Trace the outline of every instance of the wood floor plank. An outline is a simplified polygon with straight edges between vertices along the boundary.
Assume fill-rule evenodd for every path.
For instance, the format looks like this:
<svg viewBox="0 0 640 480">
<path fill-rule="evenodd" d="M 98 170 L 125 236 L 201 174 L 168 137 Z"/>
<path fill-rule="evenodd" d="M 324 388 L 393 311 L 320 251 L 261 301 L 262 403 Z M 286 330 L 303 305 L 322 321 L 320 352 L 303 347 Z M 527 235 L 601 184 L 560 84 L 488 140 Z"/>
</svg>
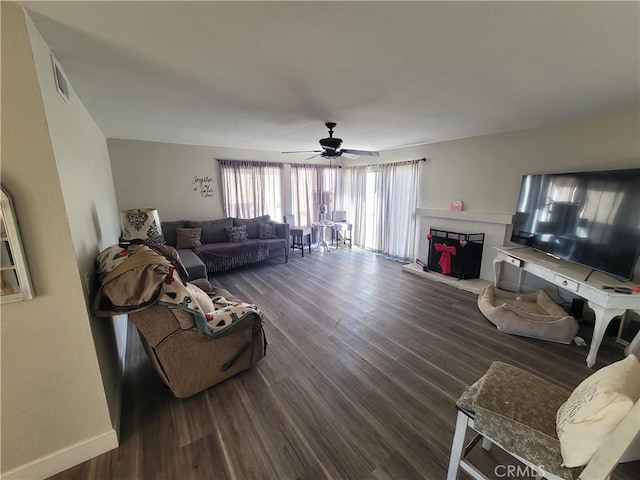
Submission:
<svg viewBox="0 0 640 480">
<path fill-rule="evenodd" d="M 438 479 L 445 478 L 456 415 L 455 402 L 464 389 L 482 375 L 494 360 L 505 361 L 537 374 L 570 390 L 593 371 L 584 365 L 588 348 L 547 342 L 502 334 L 477 310 L 477 295 L 401 271 L 401 265 L 357 248 L 290 256 L 288 264 L 276 259 L 215 275 L 210 280 L 263 310 L 268 343 L 267 356 L 253 368 L 187 399 L 176 399 L 153 370 L 134 330 L 131 326 L 125 375 L 120 448 L 53 476 L 56 480 L 89 479 L 310 479 Z M 597 368 L 623 358 L 623 347 L 605 336 L 596 364 Z M 640 477 L 640 461 L 618 466 L 613 475 L 613 480 L 628 480 Z M 478 461 L 489 473 L 508 456 L 479 453 Z M 587 317 L 579 332 L 588 341 L 594 328 Z"/>
</svg>

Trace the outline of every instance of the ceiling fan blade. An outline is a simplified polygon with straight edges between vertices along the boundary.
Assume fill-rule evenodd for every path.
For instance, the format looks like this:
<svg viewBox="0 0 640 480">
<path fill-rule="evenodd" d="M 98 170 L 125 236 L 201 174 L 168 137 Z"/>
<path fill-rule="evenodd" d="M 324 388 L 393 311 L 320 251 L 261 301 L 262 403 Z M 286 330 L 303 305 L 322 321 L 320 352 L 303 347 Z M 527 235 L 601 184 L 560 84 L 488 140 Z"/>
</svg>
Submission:
<svg viewBox="0 0 640 480">
<path fill-rule="evenodd" d="M 322 153 L 322 151 L 320 150 L 308 150 L 306 151 L 292 151 L 280 152 L 284 154 L 293 153 Z"/>
<path fill-rule="evenodd" d="M 345 152 L 343 151 L 341 156 L 350 159 L 355 159 L 359 157 L 360 156 L 352 153 Z"/>
<path fill-rule="evenodd" d="M 306 161 L 310 160 L 319 156 L 319 154 L 315 154 L 317 155 L 314 155 L 303 160 Z"/>
<path fill-rule="evenodd" d="M 366 151 L 362 150 L 346 149 L 342 149 L 342 154 L 347 153 L 360 156 L 366 156 L 379 157 L 380 153 L 376 151 Z"/>
</svg>

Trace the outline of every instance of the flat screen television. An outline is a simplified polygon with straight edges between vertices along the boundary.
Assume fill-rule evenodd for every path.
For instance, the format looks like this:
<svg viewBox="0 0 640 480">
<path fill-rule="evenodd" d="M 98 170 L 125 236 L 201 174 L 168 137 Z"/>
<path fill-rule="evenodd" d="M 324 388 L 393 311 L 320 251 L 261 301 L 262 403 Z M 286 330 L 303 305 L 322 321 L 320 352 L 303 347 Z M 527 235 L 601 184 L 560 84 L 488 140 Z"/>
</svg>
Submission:
<svg viewBox="0 0 640 480">
<path fill-rule="evenodd" d="M 634 169 L 554 174 L 523 175 L 517 208 L 514 220 L 511 241 L 549 254 L 556 257 L 602 271 L 622 279 L 632 279 L 640 248 L 640 168 Z"/>
</svg>

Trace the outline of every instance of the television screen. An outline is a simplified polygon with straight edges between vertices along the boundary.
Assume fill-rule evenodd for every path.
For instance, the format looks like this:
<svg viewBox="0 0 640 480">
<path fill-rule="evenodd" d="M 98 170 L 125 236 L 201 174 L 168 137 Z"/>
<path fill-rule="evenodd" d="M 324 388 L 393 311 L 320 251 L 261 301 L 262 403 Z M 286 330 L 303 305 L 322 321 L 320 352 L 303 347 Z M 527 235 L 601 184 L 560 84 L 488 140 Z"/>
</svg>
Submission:
<svg viewBox="0 0 640 480">
<path fill-rule="evenodd" d="M 525 175 L 522 180 L 521 188 L 513 226 L 511 241 L 548 253 L 556 257 L 581 264 L 626 279 L 631 279 L 640 248 L 640 169 L 534 175 Z"/>
</svg>

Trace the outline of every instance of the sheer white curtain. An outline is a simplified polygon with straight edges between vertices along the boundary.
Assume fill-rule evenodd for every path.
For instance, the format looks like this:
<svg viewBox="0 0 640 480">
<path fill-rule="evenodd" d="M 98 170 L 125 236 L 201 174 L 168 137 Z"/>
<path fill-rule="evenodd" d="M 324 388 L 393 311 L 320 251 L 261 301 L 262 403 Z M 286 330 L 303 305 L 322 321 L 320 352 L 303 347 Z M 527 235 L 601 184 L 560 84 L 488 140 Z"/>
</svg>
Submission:
<svg viewBox="0 0 640 480">
<path fill-rule="evenodd" d="M 405 162 L 379 165 L 377 176 L 374 212 L 376 226 L 374 230 L 373 250 L 391 258 L 402 261 L 406 261 L 412 258 L 414 252 L 415 236 L 415 211 L 417 204 L 420 160 Z"/>
<path fill-rule="evenodd" d="M 335 199 L 337 175 L 337 167 L 317 165 L 291 164 L 291 172 L 292 212 L 298 225 L 309 225 L 319 220 L 320 205 L 325 203 L 328 207 L 328 214 L 325 218 L 330 219 L 330 212 L 335 209 Z"/>
<path fill-rule="evenodd" d="M 365 200 L 367 196 L 367 166 L 358 166 L 356 167 L 345 167 L 340 170 L 339 186 L 337 204 L 336 210 L 345 210 L 347 215 L 347 220 L 353 224 L 352 239 L 353 245 L 365 247 L 366 223 L 366 207 Z"/>
<path fill-rule="evenodd" d="M 237 161 L 219 160 L 224 211 L 227 216 L 238 218 L 252 218 L 267 214 L 275 221 L 281 222 L 283 218 L 283 200 L 284 196 L 283 189 L 283 164 L 249 161 Z"/>
</svg>

